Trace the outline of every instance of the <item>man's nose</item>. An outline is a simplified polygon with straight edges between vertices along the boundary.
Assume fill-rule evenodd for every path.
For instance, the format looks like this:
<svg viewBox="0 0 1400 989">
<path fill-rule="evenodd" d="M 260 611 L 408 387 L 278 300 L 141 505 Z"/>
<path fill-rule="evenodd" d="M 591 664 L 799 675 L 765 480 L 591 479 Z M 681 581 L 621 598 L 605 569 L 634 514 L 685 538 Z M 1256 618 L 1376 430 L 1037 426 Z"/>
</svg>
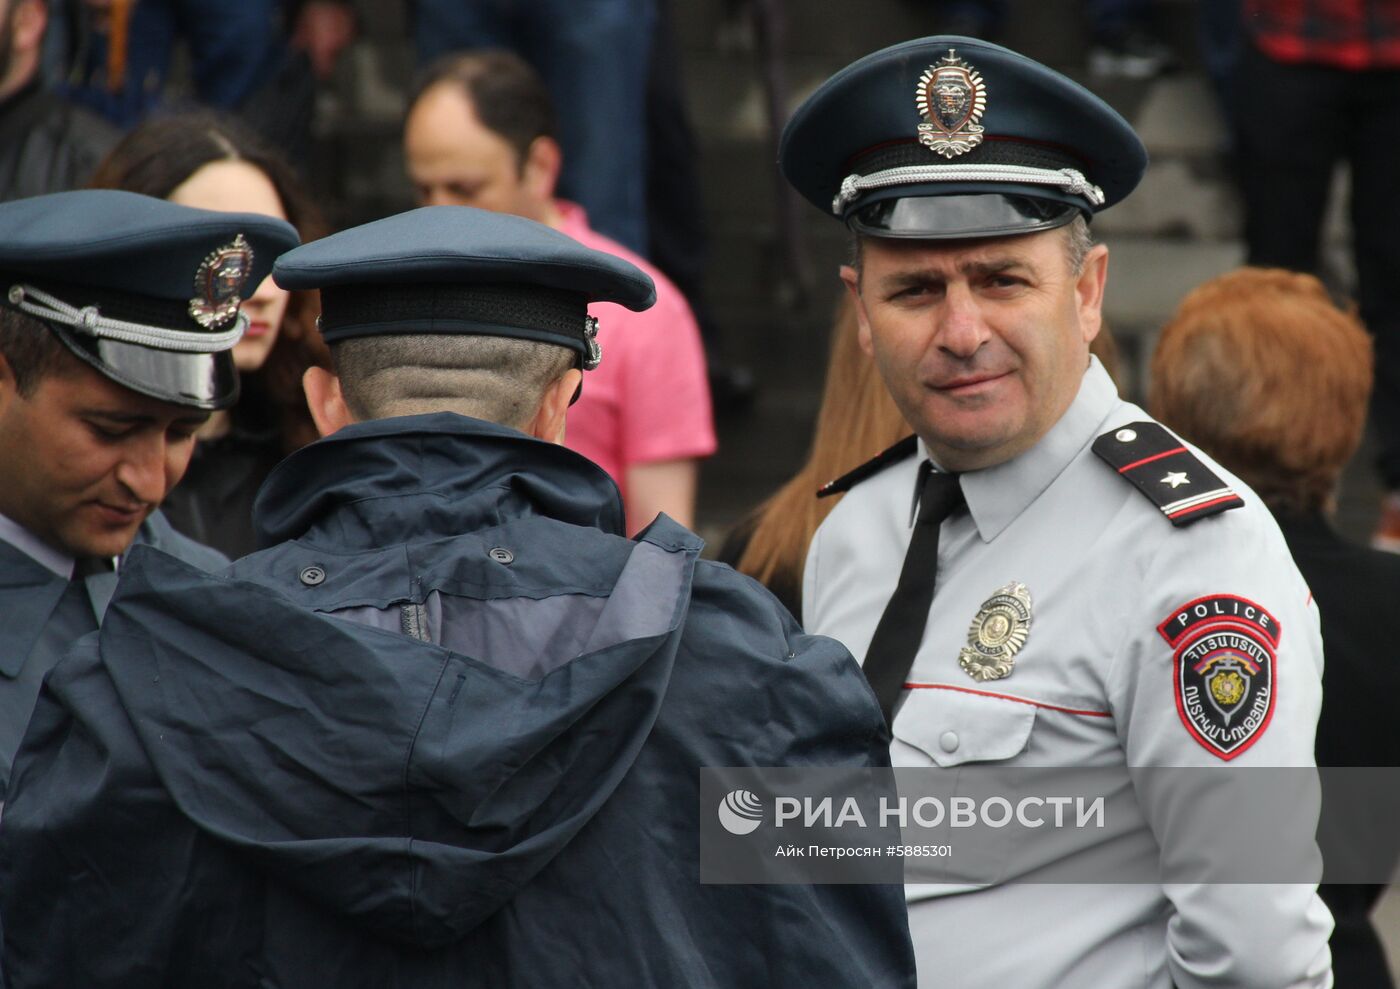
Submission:
<svg viewBox="0 0 1400 989">
<path fill-rule="evenodd" d="M 126 488 L 133 498 L 146 504 L 157 505 L 163 500 L 170 486 L 170 450 L 164 434 L 142 438 L 128 447 L 116 471 L 117 480 Z"/>
<path fill-rule="evenodd" d="M 956 283 L 948 286 L 944 302 L 940 309 L 937 343 L 941 350 L 960 358 L 970 358 L 986 343 L 990 332 L 976 299 L 968 286 Z"/>
</svg>

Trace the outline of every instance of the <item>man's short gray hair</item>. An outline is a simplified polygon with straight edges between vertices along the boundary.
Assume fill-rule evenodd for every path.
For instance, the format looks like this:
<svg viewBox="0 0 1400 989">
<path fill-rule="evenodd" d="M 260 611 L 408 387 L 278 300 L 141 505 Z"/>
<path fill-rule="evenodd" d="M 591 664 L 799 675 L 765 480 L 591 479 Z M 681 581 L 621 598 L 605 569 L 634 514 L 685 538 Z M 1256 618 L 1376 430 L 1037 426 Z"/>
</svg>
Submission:
<svg viewBox="0 0 1400 989">
<path fill-rule="evenodd" d="M 495 335 L 391 335 L 350 338 L 331 345 L 332 359 L 348 409 L 359 421 L 448 410 L 523 430 L 538 410 L 547 388 L 577 363 L 577 355 L 570 349 L 556 345 Z"/>
<path fill-rule="evenodd" d="M 1067 238 L 1067 257 L 1071 272 L 1076 276 L 1082 274 L 1088 254 L 1094 245 L 1094 239 L 1088 223 L 1081 212 L 1066 226 Z"/>
</svg>

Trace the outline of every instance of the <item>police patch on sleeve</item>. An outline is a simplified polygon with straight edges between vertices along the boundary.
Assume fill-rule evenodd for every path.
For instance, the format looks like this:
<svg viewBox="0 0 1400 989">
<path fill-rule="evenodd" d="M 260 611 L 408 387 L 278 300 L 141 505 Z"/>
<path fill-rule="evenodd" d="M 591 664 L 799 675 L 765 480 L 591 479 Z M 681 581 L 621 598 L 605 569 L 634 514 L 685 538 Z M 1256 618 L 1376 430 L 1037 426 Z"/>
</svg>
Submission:
<svg viewBox="0 0 1400 989">
<path fill-rule="evenodd" d="M 1273 713 L 1276 684 L 1275 652 L 1282 632 L 1276 618 L 1263 607 L 1232 594 L 1198 598 L 1179 607 L 1158 626 L 1158 631 L 1174 651 L 1174 695 L 1179 714 L 1190 735 L 1212 754 L 1227 762 L 1247 750 L 1265 731 Z"/>
</svg>

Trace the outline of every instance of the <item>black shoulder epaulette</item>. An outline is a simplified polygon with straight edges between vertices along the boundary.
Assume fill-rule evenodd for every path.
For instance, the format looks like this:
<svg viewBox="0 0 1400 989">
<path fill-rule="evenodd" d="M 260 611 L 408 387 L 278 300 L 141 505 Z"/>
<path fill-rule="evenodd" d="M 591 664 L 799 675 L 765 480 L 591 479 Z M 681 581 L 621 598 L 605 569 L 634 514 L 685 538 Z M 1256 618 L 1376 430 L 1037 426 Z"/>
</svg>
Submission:
<svg viewBox="0 0 1400 989">
<path fill-rule="evenodd" d="M 917 450 L 917 437 L 912 435 L 900 441 L 868 461 L 849 472 L 823 485 L 816 493 L 819 498 L 845 492 L 857 484 L 881 471 L 886 467 L 913 455 Z"/>
<path fill-rule="evenodd" d="M 1093 444 L 1092 451 L 1148 497 L 1176 527 L 1183 527 L 1203 518 L 1244 506 L 1244 501 L 1177 438 L 1157 422 L 1143 421 L 1124 426 L 1099 436 Z"/>
</svg>

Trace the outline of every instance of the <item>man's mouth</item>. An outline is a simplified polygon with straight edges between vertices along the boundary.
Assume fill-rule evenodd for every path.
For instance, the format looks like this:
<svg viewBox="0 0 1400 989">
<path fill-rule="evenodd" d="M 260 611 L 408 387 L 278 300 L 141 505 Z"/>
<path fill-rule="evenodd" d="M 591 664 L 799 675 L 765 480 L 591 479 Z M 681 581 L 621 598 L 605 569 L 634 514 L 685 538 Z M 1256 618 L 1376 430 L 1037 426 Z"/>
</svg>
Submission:
<svg viewBox="0 0 1400 989">
<path fill-rule="evenodd" d="M 932 386 L 937 391 L 950 394 L 966 394 L 997 381 L 1007 376 L 1010 371 L 997 373 L 984 372 L 962 375 L 940 381 Z"/>
<path fill-rule="evenodd" d="M 93 503 L 94 507 L 102 520 L 113 525 L 126 525 L 143 520 L 150 510 L 143 504 L 132 505 L 120 504 L 112 504 L 98 501 Z"/>
</svg>

